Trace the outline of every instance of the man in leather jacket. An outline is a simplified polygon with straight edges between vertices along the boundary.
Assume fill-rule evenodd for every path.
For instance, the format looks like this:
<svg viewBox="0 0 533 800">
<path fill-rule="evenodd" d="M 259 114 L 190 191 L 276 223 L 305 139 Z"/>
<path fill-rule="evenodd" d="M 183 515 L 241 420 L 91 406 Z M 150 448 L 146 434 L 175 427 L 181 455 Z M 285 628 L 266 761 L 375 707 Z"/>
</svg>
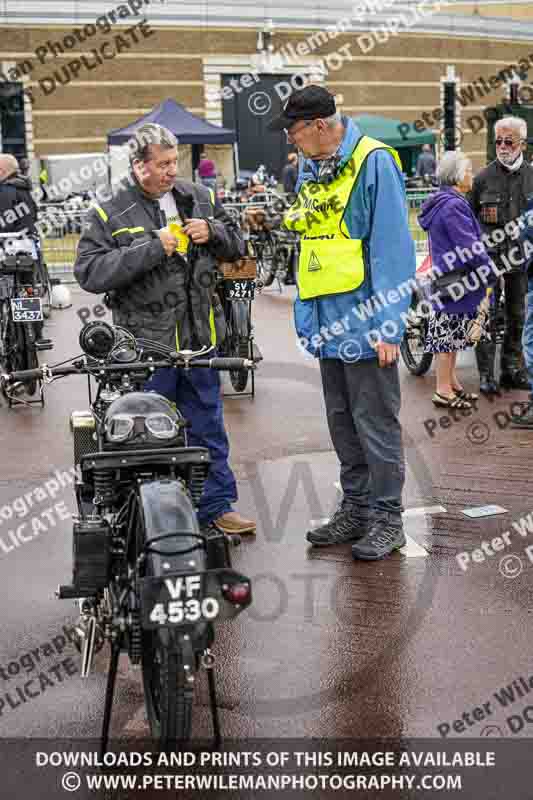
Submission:
<svg viewBox="0 0 533 800">
<path fill-rule="evenodd" d="M 161 126 L 150 123 L 140 127 L 129 142 L 131 173 L 120 185 L 113 198 L 92 210 L 79 243 L 74 271 L 76 279 L 87 292 L 105 293 L 112 311 L 114 324 L 125 327 L 138 338 L 147 338 L 177 349 L 196 349 L 220 343 L 225 335 L 224 313 L 215 290 L 215 271 L 218 258 L 229 261 L 238 260 L 244 253 L 244 242 L 238 228 L 208 188 L 177 179 L 177 140 L 171 132 Z M 236 482 L 228 463 L 229 445 L 224 425 L 219 372 L 210 369 L 184 370 L 166 369 L 157 371 L 145 388 L 161 393 L 174 402 L 190 424 L 188 444 L 209 448 L 211 463 L 199 510 L 199 521 L 203 528 L 213 524 L 225 533 L 255 533 L 255 523 L 240 516 L 230 505 L 237 500 Z M 169 227 L 171 221 L 181 225 L 182 233 L 174 236 Z"/>
<path fill-rule="evenodd" d="M 470 202 L 484 232 L 483 240 L 491 257 L 503 275 L 505 294 L 505 330 L 501 356 L 501 387 L 508 389 L 528 389 L 529 385 L 523 363 L 521 342 L 525 311 L 526 275 L 524 269 L 525 259 L 520 238 L 521 226 L 518 221 L 533 196 L 533 170 L 523 156 L 527 132 L 526 121 L 516 117 L 506 117 L 495 123 L 496 159 L 475 176 Z M 480 343 L 475 349 L 480 377 L 480 391 L 487 394 L 499 392 L 494 377 L 495 344 L 494 323 L 494 306 L 491 324 L 492 341 Z"/>
</svg>

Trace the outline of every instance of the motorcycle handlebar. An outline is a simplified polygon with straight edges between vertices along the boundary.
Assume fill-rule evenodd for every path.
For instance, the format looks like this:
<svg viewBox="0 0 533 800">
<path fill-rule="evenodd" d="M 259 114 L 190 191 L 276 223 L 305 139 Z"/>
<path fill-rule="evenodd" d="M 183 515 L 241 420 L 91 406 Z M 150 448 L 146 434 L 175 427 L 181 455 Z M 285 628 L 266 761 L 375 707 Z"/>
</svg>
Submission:
<svg viewBox="0 0 533 800">
<path fill-rule="evenodd" d="M 170 357 L 167 361 L 145 361 L 126 363 L 116 363 L 109 365 L 102 365 L 98 364 L 91 368 L 86 365 L 74 365 L 58 367 L 43 367 L 29 370 L 17 371 L 0 375 L 0 382 L 4 387 L 16 382 L 22 383 L 41 378 L 45 374 L 51 377 L 59 377 L 76 374 L 82 375 L 87 374 L 115 372 L 133 372 L 143 370 L 150 371 L 155 369 L 173 367 L 185 367 L 187 362 L 183 359 Z M 209 359 L 195 359 L 188 362 L 188 367 L 199 367 L 216 369 L 220 371 L 250 369 L 255 367 L 254 361 L 248 359 L 238 358 L 213 357 Z"/>
</svg>

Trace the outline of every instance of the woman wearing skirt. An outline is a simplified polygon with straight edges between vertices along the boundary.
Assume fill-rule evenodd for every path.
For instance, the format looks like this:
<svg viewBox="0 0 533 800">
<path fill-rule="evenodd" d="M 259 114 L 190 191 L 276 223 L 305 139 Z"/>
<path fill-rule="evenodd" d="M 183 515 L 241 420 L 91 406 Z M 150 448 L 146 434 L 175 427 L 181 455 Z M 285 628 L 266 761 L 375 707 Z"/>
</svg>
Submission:
<svg viewBox="0 0 533 800">
<path fill-rule="evenodd" d="M 428 321 L 428 334 L 424 351 L 436 355 L 437 386 L 432 401 L 436 407 L 468 409 L 478 397 L 465 391 L 456 373 L 457 353 L 473 345 L 472 329 L 483 315 L 479 315 L 479 308 L 487 293 L 487 280 L 496 280 L 492 272 L 485 278 L 490 259 L 481 240 L 481 230 L 464 195 L 472 189 L 472 166 L 470 160 L 461 152 L 453 151 L 444 154 L 436 173 L 441 188 L 422 205 L 419 223 L 428 233 L 434 280 L 431 297 L 433 312 Z M 449 276 L 454 282 L 451 290 L 439 289 L 437 276 Z M 489 337 L 483 330 L 480 338 Z"/>
</svg>

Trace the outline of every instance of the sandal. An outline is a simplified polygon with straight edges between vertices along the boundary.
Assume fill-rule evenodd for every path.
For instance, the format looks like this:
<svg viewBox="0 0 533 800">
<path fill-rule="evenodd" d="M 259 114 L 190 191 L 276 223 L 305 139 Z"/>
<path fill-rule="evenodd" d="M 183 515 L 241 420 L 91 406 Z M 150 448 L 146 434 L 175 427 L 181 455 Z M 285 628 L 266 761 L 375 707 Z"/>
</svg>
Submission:
<svg viewBox="0 0 533 800">
<path fill-rule="evenodd" d="M 446 408 L 468 409 L 473 407 L 470 402 L 454 394 L 450 398 L 435 392 L 432 399 L 433 404 L 437 407 Z"/>
<path fill-rule="evenodd" d="M 460 390 L 455 390 L 455 395 L 459 398 L 466 401 L 471 403 L 478 399 L 478 394 L 466 392 L 463 388 Z"/>
</svg>

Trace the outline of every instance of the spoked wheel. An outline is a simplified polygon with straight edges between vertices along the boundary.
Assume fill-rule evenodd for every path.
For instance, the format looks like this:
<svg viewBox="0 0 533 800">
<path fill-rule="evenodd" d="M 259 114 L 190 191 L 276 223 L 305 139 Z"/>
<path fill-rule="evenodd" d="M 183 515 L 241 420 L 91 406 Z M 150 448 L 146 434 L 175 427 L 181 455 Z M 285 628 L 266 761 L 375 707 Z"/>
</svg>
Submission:
<svg viewBox="0 0 533 800">
<path fill-rule="evenodd" d="M 52 287 L 48 269 L 44 261 L 39 268 L 39 278 L 40 280 L 39 295 L 41 299 L 43 315 L 45 319 L 49 319 L 52 312 Z"/>
<path fill-rule="evenodd" d="M 3 315 L 1 352 L 2 365 L 7 373 L 11 372 L 38 368 L 39 364 L 34 344 L 34 338 L 26 323 L 17 323 L 13 322 L 9 305 L 4 304 Z M 35 379 L 24 384 L 26 394 L 32 396 L 36 393 L 38 381 Z"/>
<path fill-rule="evenodd" d="M 288 261 L 286 246 L 282 244 L 276 246 L 273 253 L 270 272 L 265 280 L 265 286 L 270 286 L 277 277 L 280 282 L 284 280 L 287 274 Z"/>
<path fill-rule="evenodd" d="M 236 392 L 241 393 L 247 388 L 249 373 L 247 369 L 242 369 L 240 370 L 229 370 L 230 380 L 233 388 Z M 249 350 L 249 339 L 243 336 L 237 335 L 235 337 L 235 343 L 232 349 L 232 354 L 234 357 L 247 359 L 250 357 Z"/>
<path fill-rule="evenodd" d="M 267 239 L 257 250 L 257 261 L 258 277 L 264 286 L 270 286 L 273 282 L 276 276 L 276 269 L 274 255 L 274 251 L 271 242 Z"/>
<path fill-rule="evenodd" d="M 159 742 L 160 750 L 170 750 L 190 740 L 192 729 L 193 685 L 188 683 L 185 676 L 182 654 L 178 647 L 168 648 L 162 645 L 159 632 L 142 630 L 142 673 L 146 707 L 152 738 Z"/>
<path fill-rule="evenodd" d="M 422 316 L 417 310 L 421 299 L 415 292 L 411 303 L 408 316 L 409 317 L 405 333 L 400 346 L 400 351 L 405 364 L 410 373 L 416 376 L 421 376 L 427 373 L 431 365 L 433 358 L 432 353 L 424 353 L 424 349 L 427 337 L 428 329 L 428 320 L 426 316 Z"/>
</svg>

